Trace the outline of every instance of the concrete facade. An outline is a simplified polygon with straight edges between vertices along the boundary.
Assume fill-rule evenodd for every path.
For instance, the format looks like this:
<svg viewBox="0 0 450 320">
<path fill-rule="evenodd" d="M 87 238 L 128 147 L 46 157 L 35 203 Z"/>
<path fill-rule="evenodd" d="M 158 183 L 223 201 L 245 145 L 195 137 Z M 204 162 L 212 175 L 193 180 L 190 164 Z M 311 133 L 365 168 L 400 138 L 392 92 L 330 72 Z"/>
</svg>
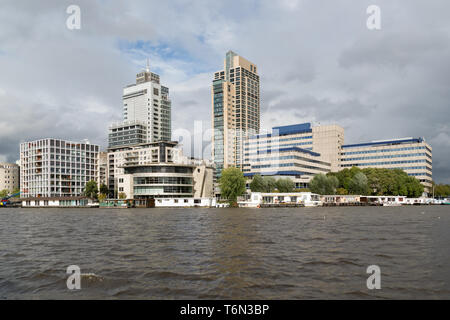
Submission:
<svg viewBox="0 0 450 320">
<path fill-rule="evenodd" d="M 158 142 L 139 146 L 110 150 L 108 157 L 109 189 L 114 191 L 114 198 L 118 197 L 120 193 L 125 193 L 127 199 L 153 199 L 157 197 L 197 197 L 201 198 L 213 196 L 213 186 L 214 170 L 211 162 L 189 158 L 183 155 L 181 148 L 177 148 L 177 142 Z"/>
<path fill-rule="evenodd" d="M 309 123 L 274 127 L 271 133 L 251 136 L 246 140 L 244 147 L 244 164 L 243 171 L 245 176 L 250 177 L 256 174 L 271 176 L 277 178 L 284 177 L 288 177 L 292 179 L 296 185 L 296 188 L 306 188 L 314 175 L 338 170 L 340 149 L 344 141 L 344 129 L 336 125 L 314 127 Z"/>
<path fill-rule="evenodd" d="M 160 84 L 160 78 L 157 74 L 150 72 L 148 64 L 146 69 L 136 75 L 136 83 L 128 86 L 123 89 L 123 118 L 124 122 L 131 121 L 140 121 L 143 125 L 135 130 L 139 131 L 146 129 L 144 142 L 171 141 L 171 101 L 169 97 L 169 88 Z M 137 132 L 134 139 L 144 139 L 143 135 Z"/>
<path fill-rule="evenodd" d="M 88 142 L 74 142 L 57 139 L 48 138 L 29 142 L 20 143 L 20 186 L 22 198 L 35 197 L 72 197 L 81 195 L 87 182 L 92 180 L 96 182 L 98 175 L 98 160 L 99 146 L 91 144 Z"/>
<path fill-rule="evenodd" d="M 350 168 L 354 166 L 362 168 L 372 167 L 375 168 L 400 169 L 405 171 L 408 175 L 416 177 L 425 187 L 425 192 L 429 192 L 432 185 L 432 147 L 422 138 L 408 138 L 374 141 L 365 143 L 346 145 L 342 146 L 342 151 L 340 155 L 340 168 Z"/>
<path fill-rule="evenodd" d="M 8 190 L 9 193 L 13 192 L 15 189 L 19 188 L 19 167 L 17 164 L 9 163 L 0 163 L 0 191 L 4 190 Z"/>
</svg>

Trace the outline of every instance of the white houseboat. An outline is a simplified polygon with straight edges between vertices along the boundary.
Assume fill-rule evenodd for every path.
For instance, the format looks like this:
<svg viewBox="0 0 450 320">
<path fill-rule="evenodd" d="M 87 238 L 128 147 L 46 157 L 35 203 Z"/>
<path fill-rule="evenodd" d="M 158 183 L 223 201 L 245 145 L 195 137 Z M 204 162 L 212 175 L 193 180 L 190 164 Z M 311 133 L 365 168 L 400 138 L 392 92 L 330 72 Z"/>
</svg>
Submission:
<svg viewBox="0 0 450 320">
<path fill-rule="evenodd" d="M 281 207 L 285 205 L 294 205 L 310 207 L 321 206 L 322 202 L 319 195 L 310 192 L 274 193 L 269 193 L 251 192 L 249 196 L 245 198 L 241 198 L 238 202 L 239 207 L 252 207 L 257 208 L 266 205 L 280 206 Z"/>
</svg>

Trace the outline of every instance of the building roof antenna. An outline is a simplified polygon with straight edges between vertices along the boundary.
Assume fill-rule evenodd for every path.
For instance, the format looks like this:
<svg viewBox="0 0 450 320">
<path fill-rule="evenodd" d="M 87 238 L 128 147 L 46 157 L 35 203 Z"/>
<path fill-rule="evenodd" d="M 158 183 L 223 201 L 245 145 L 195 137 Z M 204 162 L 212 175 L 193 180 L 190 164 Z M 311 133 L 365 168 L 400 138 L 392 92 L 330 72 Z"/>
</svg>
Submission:
<svg viewBox="0 0 450 320">
<path fill-rule="evenodd" d="M 149 58 L 147 58 L 146 72 L 150 72 L 149 63 Z"/>
</svg>

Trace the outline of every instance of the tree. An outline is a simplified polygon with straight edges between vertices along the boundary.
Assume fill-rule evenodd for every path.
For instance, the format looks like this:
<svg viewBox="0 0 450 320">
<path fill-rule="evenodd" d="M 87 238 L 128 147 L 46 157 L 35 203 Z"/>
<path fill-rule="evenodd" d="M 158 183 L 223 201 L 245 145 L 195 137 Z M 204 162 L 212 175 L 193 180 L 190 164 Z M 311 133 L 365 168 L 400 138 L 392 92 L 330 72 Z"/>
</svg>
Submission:
<svg viewBox="0 0 450 320">
<path fill-rule="evenodd" d="M 264 179 L 266 188 L 265 192 L 270 193 L 274 191 L 276 187 L 276 179 L 272 177 L 268 176 L 266 176 L 262 179 Z"/>
<path fill-rule="evenodd" d="M 367 195 L 368 191 L 368 180 L 366 176 L 361 172 L 357 172 L 350 181 L 348 190 L 350 194 L 365 195 Z"/>
<path fill-rule="evenodd" d="M 245 184 L 246 182 L 242 172 L 238 169 L 234 167 L 230 167 L 223 170 L 221 176 L 219 180 L 219 184 L 221 191 L 222 197 L 230 201 L 230 203 L 234 203 L 237 201 L 237 197 L 243 194 L 246 190 Z"/>
<path fill-rule="evenodd" d="M 348 195 L 348 190 L 344 188 L 337 188 L 336 190 L 336 194 L 341 195 Z"/>
<path fill-rule="evenodd" d="M 250 188 L 252 192 L 265 192 L 267 188 L 265 179 L 260 176 L 262 175 L 256 174 L 258 175 L 254 175 L 252 180 L 250 184 Z"/>
<path fill-rule="evenodd" d="M 87 182 L 84 189 L 84 195 L 87 197 L 96 199 L 97 197 L 98 191 L 97 184 L 94 180 L 90 180 L 92 181 Z"/>
<path fill-rule="evenodd" d="M 101 184 L 100 187 L 100 194 L 107 195 L 109 193 L 109 189 L 108 188 L 105 184 Z"/>
<path fill-rule="evenodd" d="M 295 187 L 295 183 L 289 178 L 285 178 L 283 179 L 278 179 L 276 182 L 276 186 L 279 192 L 292 192 Z"/>
<path fill-rule="evenodd" d="M 98 200 L 100 203 L 105 201 L 107 197 L 106 194 L 100 193 L 98 196 Z"/>
<path fill-rule="evenodd" d="M 119 199 L 123 199 L 122 200 L 127 198 L 127 197 L 126 193 L 122 192 L 121 191 L 118 195 Z"/>
<path fill-rule="evenodd" d="M 435 185 L 433 181 L 434 191 L 435 198 L 436 197 L 448 197 L 450 194 L 450 185 L 440 184 Z M 432 190 L 431 191 L 432 193 Z"/>
<path fill-rule="evenodd" d="M 9 194 L 9 190 L 7 189 L 3 189 L 5 190 L 1 190 L 0 193 L 0 199 L 7 197 Z"/>
<path fill-rule="evenodd" d="M 309 184 L 309 188 L 311 192 L 323 195 L 329 194 L 335 194 L 336 190 L 337 187 L 339 183 L 338 179 L 334 176 L 327 176 L 323 174 L 318 174 L 313 177 Z"/>
</svg>

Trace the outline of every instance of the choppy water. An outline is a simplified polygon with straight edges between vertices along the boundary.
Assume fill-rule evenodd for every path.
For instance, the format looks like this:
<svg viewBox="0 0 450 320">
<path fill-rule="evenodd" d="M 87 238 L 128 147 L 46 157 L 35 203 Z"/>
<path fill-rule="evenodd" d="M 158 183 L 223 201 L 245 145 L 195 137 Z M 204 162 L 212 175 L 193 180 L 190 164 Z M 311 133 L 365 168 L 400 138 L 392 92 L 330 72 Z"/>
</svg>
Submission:
<svg viewBox="0 0 450 320">
<path fill-rule="evenodd" d="M 384 207 L 253 209 L 8 209 L 0 208 L 0 299 L 94 298 L 119 299 L 268 299 L 402 298 L 450 299 L 450 206 L 424 206 L 420 207 Z M 69 291 L 66 286 L 66 267 L 78 264 L 83 274 L 80 291 Z M 381 290 L 368 290 L 366 286 L 366 268 L 373 263 L 381 267 Z"/>
</svg>

